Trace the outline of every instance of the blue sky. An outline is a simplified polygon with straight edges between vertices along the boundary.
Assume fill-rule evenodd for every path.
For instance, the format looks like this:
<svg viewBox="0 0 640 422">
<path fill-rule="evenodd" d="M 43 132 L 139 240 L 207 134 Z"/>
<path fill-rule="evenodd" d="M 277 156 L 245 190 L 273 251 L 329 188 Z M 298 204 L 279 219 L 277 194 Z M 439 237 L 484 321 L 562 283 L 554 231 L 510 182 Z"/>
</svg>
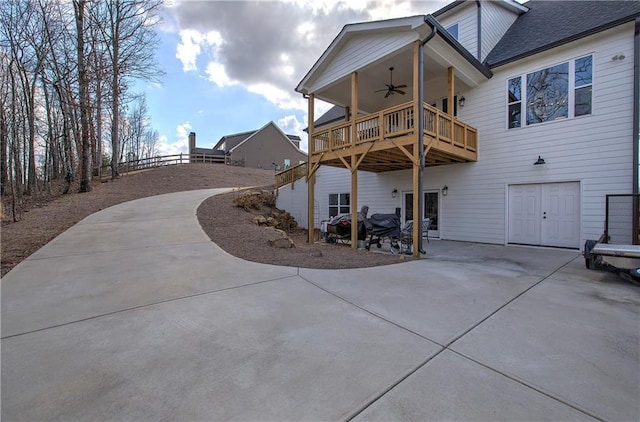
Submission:
<svg viewBox="0 0 640 422">
<path fill-rule="evenodd" d="M 306 135 L 302 131 L 307 125 L 307 102 L 293 90 L 345 24 L 430 13 L 445 5 L 448 1 L 334 1 L 330 0 L 228 1 L 192 1 L 170 0 L 162 13 L 163 21 L 158 31 L 161 43 L 157 53 L 157 61 L 166 74 L 160 84 L 138 83 L 135 89 L 146 93 L 152 127 L 160 133 L 159 154 L 186 153 L 188 132 L 196 132 L 198 147 L 211 147 L 224 135 L 258 129 L 273 120 L 285 133 L 299 135 L 302 139 L 301 148 L 307 150 Z M 316 118 L 331 106 L 316 102 Z"/>
</svg>

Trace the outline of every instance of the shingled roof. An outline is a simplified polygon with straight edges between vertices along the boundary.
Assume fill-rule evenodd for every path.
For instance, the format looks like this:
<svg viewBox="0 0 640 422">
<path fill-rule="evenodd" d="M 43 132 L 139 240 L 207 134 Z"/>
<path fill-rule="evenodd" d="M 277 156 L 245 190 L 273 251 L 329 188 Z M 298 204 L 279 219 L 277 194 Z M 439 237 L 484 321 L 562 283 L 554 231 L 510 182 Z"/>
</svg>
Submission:
<svg viewBox="0 0 640 422">
<path fill-rule="evenodd" d="M 227 148 L 227 151 L 235 147 L 259 131 L 257 130 L 254 130 L 245 132 L 233 134 L 223 136 L 213 147 L 214 150 L 221 148 L 223 144 L 227 143 L 231 146 Z M 288 139 L 292 141 L 294 145 L 299 146 L 301 139 L 298 135 L 285 134 Z"/>
<path fill-rule="evenodd" d="M 340 120 L 344 120 L 345 116 L 345 108 L 340 106 L 335 105 L 314 122 L 314 127 L 316 127 L 329 123 Z"/>
<path fill-rule="evenodd" d="M 523 4 L 531 10 L 518 17 L 514 23 L 486 58 L 485 63 L 493 68 L 552 48 L 619 25 L 633 20 L 640 15 L 640 2 L 636 1 L 546 1 L 532 0 Z"/>
</svg>

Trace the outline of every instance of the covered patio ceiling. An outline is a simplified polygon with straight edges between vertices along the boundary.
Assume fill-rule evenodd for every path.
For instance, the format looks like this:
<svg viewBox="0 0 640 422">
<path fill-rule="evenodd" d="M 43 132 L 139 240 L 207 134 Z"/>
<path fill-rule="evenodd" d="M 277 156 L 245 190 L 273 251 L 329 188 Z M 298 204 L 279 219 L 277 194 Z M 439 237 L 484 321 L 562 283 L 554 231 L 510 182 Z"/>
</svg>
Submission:
<svg viewBox="0 0 640 422">
<path fill-rule="evenodd" d="M 379 110 L 395 106 L 413 99 L 413 50 L 411 45 L 394 56 L 387 57 L 358 71 L 358 99 L 359 111 L 365 113 L 372 113 Z M 427 103 L 434 103 L 447 95 L 447 67 L 440 64 L 425 50 L 424 82 L 424 98 Z M 348 107 L 351 103 L 351 79 L 348 75 L 333 84 L 315 93 L 317 98 L 333 104 Z M 407 85 L 403 90 L 405 95 L 395 93 L 385 98 L 386 92 L 386 84 L 390 84 L 390 70 L 393 66 L 393 82 L 394 86 Z M 455 85 L 456 94 L 468 90 L 470 86 L 456 74 Z"/>
<path fill-rule="evenodd" d="M 426 103 L 434 103 L 447 96 L 447 72 L 450 67 L 455 68 L 455 94 L 462 93 L 472 87 L 476 86 L 491 76 L 491 72 L 473 57 L 430 16 L 417 16 L 403 19 L 376 22 L 373 28 L 370 23 L 347 25 L 297 87 L 296 90 L 304 94 L 314 94 L 315 98 L 340 106 L 348 107 L 352 104 L 351 91 L 351 76 L 354 71 L 358 73 L 358 107 L 360 113 L 370 113 L 413 100 L 414 72 L 414 53 L 416 42 L 429 38 L 428 42 L 424 45 L 424 98 Z M 369 54 L 359 50 L 360 45 L 368 45 L 363 41 L 369 37 L 374 41 L 382 36 L 389 38 L 390 42 L 395 42 L 393 49 L 387 49 L 382 55 L 373 48 Z M 393 85 L 407 85 L 402 90 L 406 95 L 395 93 L 385 98 L 386 84 L 390 84 L 390 70 L 393 66 Z M 350 60 L 357 64 L 349 66 Z"/>
</svg>

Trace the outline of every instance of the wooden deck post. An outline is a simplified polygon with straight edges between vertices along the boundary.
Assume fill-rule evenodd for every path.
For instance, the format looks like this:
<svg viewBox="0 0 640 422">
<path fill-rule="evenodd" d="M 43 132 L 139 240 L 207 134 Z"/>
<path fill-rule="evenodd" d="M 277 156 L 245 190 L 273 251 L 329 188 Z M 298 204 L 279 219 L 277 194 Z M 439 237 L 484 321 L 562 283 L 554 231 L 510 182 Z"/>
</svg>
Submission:
<svg viewBox="0 0 640 422">
<path fill-rule="evenodd" d="M 308 157 L 307 175 L 308 195 L 308 242 L 312 244 L 315 240 L 315 231 L 314 227 L 315 223 L 314 218 L 314 207 L 315 199 L 314 195 L 315 191 L 315 171 L 311 173 L 313 166 L 311 161 L 314 150 L 314 141 L 313 137 L 314 133 L 314 94 L 310 94 L 308 98 L 308 148 L 309 152 Z"/>
<path fill-rule="evenodd" d="M 351 156 L 351 195 L 350 199 L 351 217 L 351 248 L 356 250 L 358 241 L 358 224 L 357 220 L 358 212 L 358 199 L 357 195 L 358 185 L 356 157 L 353 153 Z M 356 120 L 358 108 L 358 72 L 353 72 L 351 76 L 351 132 L 350 136 L 352 149 L 355 148 L 356 143 L 357 131 Z"/>
<path fill-rule="evenodd" d="M 455 84 L 454 80 L 455 74 L 455 70 L 453 66 L 449 66 L 448 69 L 448 84 L 447 99 L 448 105 L 447 114 L 451 117 L 450 122 L 450 138 L 452 145 L 454 142 L 454 133 L 455 128 L 454 121 L 454 108 L 455 110 L 454 98 Z"/>
</svg>

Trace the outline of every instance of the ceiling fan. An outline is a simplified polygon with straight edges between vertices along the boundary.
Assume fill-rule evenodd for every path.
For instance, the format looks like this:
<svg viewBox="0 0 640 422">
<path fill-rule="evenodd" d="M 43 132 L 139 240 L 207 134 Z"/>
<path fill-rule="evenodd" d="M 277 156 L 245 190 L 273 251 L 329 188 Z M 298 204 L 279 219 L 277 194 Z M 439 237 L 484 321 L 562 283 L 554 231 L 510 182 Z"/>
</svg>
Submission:
<svg viewBox="0 0 640 422">
<path fill-rule="evenodd" d="M 389 67 L 390 73 L 390 82 L 389 84 L 385 84 L 387 88 L 375 91 L 374 90 L 375 93 L 380 92 L 387 91 L 384 98 L 386 98 L 396 93 L 396 92 L 402 95 L 405 95 L 405 92 L 401 90 L 401 88 L 405 88 L 408 86 L 405 84 L 399 85 L 397 86 L 393 85 L 393 79 L 392 79 L 394 67 Z"/>
</svg>

